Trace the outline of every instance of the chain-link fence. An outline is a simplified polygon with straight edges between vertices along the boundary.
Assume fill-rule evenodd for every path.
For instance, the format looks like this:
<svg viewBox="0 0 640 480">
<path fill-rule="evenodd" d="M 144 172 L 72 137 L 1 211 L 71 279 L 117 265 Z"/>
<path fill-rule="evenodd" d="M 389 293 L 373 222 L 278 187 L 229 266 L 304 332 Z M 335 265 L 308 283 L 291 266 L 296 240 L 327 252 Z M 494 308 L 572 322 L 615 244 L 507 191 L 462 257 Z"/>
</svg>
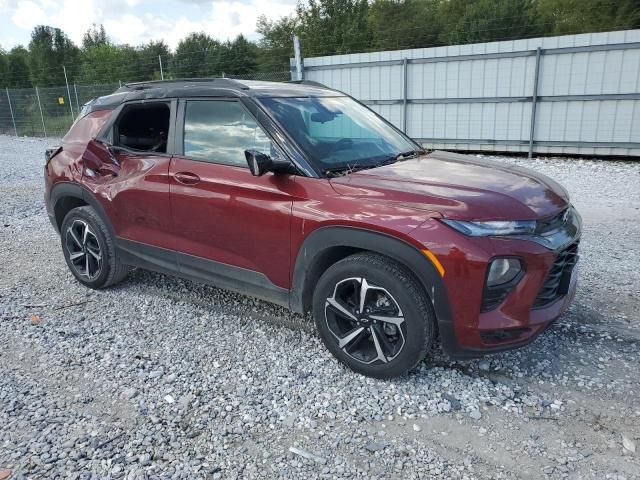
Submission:
<svg viewBox="0 0 640 480">
<path fill-rule="evenodd" d="M 63 136 L 69 129 L 84 104 L 94 98 L 110 94 L 120 87 L 121 83 L 109 83 L 96 85 L 80 85 L 72 84 L 68 86 L 18 89 L 6 89 L 0 93 L 0 134 L 5 134 L 23 136 L 35 136 L 56 137 Z M 275 72 L 256 73 L 244 75 L 227 75 L 228 78 L 248 80 L 279 81 L 290 81 L 291 75 L 289 71 Z"/>
</svg>

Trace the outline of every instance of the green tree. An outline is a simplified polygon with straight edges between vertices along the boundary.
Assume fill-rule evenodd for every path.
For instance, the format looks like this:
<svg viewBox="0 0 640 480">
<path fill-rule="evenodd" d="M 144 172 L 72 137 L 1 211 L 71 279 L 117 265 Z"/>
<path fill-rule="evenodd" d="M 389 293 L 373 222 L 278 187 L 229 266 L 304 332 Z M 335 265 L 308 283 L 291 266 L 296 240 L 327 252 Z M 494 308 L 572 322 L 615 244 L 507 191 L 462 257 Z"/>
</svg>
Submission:
<svg viewBox="0 0 640 480">
<path fill-rule="evenodd" d="M 640 28 L 640 0 L 620 0 L 613 2 L 609 0 L 537 0 L 537 18 L 542 30 L 546 34 L 569 34 L 615 30 Z"/>
<path fill-rule="evenodd" d="M 216 68 L 220 71 L 230 75 L 244 75 L 253 73 L 257 70 L 258 48 L 254 43 L 248 41 L 242 34 L 231 42 L 226 42 L 220 46 Z"/>
<path fill-rule="evenodd" d="M 87 30 L 83 36 L 82 44 L 82 48 L 85 50 L 91 47 L 98 45 L 110 43 L 109 42 L 106 32 L 102 23 L 99 27 L 95 24 L 93 24 L 92 27 Z"/>
<path fill-rule="evenodd" d="M 58 28 L 40 25 L 34 28 L 29 45 L 28 61 L 32 84 L 42 86 L 63 85 L 65 81 L 62 65 L 66 66 L 68 77 L 74 77 L 78 66 L 79 50 L 67 36 Z"/>
<path fill-rule="evenodd" d="M 8 56 L 6 52 L 0 47 L 0 85 L 5 87 L 8 85 L 9 71 L 9 67 Z"/>
<path fill-rule="evenodd" d="M 17 88 L 26 88 L 31 86 L 29 67 L 28 63 L 29 53 L 23 46 L 17 46 L 12 49 L 7 56 L 8 71 L 7 82 L 7 86 Z"/>
<path fill-rule="evenodd" d="M 426 47 L 438 44 L 438 36 L 441 32 L 442 28 L 437 15 L 438 7 L 441 2 L 437 0 L 374 0 L 370 6 L 368 18 L 369 26 L 373 36 L 371 47 L 374 50 L 383 50 Z"/>
<path fill-rule="evenodd" d="M 303 3 L 298 4 L 296 13 L 300 21 L 299 33 L 305 54 L 309 56 L 346 53 L 357 51 L 364 51 L 370 48 L 372 36 L 367 20 L 369 6 L 367 0 L 310 0 L 307 7 Z"/>
<path fill-rule="evenodd" d="M 170 62 L 170 70 L 172 78 L 187 78 L 213 76 L 211 60 L 216 58 L 221 44 L 208 35 L 202 32 L 200 33 L 193 33 L 189 35 L 184 39 L 180 41 Z"/>
<path fill-rule="evenodd" d="M 82 54 L 82 62 L 77 76 L 74 81 L 93 84 L 102 83 L 110 83 L 146 80 L 149 79 L 145 71 L 140 67 L 138 59 L 138 52 L 135 48 L 128 45 L 122 45 L 118 46 L 110 43 L 98 43 L 85 49 Z"/>
<path fill-rule="evenodd" d="M 160 66 L 158 57 L 161 57 L 165 78 L 168 78 L 168 69 L 170 64 L 171 56 L 168 46 L 163 41 L 151 42 L 138 48 L 138 60 L 141 71 L 141 75 L 146 79 L 153 79 L 157 80 L 161 78 L 160 73 Z"/>
<path fill-rule="evenodd" d="M 258 18 L 257 25 L 257 32 L 262 36 L 257 46 L 259 46 L 258 63 L 257 67 L 260 72 L 278 71 L 290 70 L 290 58 L 294 57 L 293 38 L 300 21 L 296 15 L 283 17 L 276 21 L 270 21 L 264 15 Z"/>
<path fill-rule="evenodd" d="M 146 68 L 141 64 L 140 60 L 139 49 L 126 44 L 115 46 L 116 52 L 116 65 L 114 65 L 114 73 L 117 73 L 117 78 L 111 77 L 113 82 L 120 80 L 123 82 L 132 82 L 149 80 L 151 79 Z"/>
<path fill-rule="evenodd" d="M 449 0 L 440 3 L 438 17 L 444 28 L 438 39 L 445 45 L 494 41 L 506 39 L 523 38 L 537 34 L 538 30 L 535 24 L 535 5 L 534 0 Z"/>
<path fill-rule="evenodd" d="M 92 84 L 112 82 L 116 82 L 121 79 L 119 51 L 117 47 L 108 43 L 96 43 L 85 48 L 82 54 L 82 62 L 77 77 L 78 83 Z"/>
</svg>

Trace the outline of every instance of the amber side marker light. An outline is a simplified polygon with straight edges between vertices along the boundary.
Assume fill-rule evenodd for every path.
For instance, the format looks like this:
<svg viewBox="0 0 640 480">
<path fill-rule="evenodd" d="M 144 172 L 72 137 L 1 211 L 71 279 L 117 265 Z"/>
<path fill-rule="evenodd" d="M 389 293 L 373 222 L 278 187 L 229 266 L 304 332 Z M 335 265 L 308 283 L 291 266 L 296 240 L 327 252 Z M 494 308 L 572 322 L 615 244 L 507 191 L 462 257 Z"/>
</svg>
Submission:
<svg viewBox="0 0 640 480">
<path fill-rule="evenodd" d="M 431 251 L 427 249 L 423 249 L 422 252 L 431 262 L 435 267 L 439 273 L 441 277 L 444 277 L 445 273 L 445 269 L 444 268 L 437 258 Z"/>
</svg>

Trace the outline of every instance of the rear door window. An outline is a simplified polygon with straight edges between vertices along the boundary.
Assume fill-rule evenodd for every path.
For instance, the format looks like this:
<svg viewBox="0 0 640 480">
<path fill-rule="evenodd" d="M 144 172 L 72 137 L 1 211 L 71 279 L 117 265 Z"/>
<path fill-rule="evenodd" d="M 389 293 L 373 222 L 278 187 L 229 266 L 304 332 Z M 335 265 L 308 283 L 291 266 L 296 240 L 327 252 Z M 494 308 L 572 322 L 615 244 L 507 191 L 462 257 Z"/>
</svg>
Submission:
<svg viewBox="0 0 640 480">
<path fill-rule="evenodd" d="M 210 101 L 198 100 L 186 102 L 184 128 L 184 156 L 193 159 L 234 166 L 247 167 L 244 150 L 257 150 L 268 155 L 272 154 L 273 147 L 269 138 L 252 116 L 239 101 Z"/>
<path fill-rule="evenodd" d="M 145 152 L 166 153 L 170 122 L 170 104 L 165 102 L 151 103 L 134 103 L 125 106 L 115 125 L 116 137 L 113 144 L 138 152 Z"/>
</svg>

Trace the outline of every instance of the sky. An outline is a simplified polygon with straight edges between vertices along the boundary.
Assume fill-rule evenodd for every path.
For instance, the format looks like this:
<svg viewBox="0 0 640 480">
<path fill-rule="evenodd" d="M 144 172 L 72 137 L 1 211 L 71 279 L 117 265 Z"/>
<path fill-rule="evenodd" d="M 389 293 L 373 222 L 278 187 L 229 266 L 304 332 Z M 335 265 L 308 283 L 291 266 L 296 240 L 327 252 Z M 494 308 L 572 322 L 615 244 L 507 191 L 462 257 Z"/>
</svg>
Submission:
<svg viewBox="0 0 640 480">
<path fill-rule="evenodd" d="M 115 43 L 136 45 L 153 40 L 163 40 L 174 50 L 180 40 L 190 33 L 203 31 L 220 40 L 232 39 L 241 33 L 251 40 L 256 40 L 259 36 L 256 32 L 256 20 L 262 13 L 271 19 L 276 19 L 293 13 L 297 0 L 240 0 L 236 1 L 224 0 L 0 0 L 0 47 L 7 51 L 20 44 L 26 47 L 30 39 L 30 33 L 36 25 L 45 24 L 62 29 L 77 45 L 81 44 L 83 34 L 94 24 L 103 24 L 110 39 Z"/>
</svg>

